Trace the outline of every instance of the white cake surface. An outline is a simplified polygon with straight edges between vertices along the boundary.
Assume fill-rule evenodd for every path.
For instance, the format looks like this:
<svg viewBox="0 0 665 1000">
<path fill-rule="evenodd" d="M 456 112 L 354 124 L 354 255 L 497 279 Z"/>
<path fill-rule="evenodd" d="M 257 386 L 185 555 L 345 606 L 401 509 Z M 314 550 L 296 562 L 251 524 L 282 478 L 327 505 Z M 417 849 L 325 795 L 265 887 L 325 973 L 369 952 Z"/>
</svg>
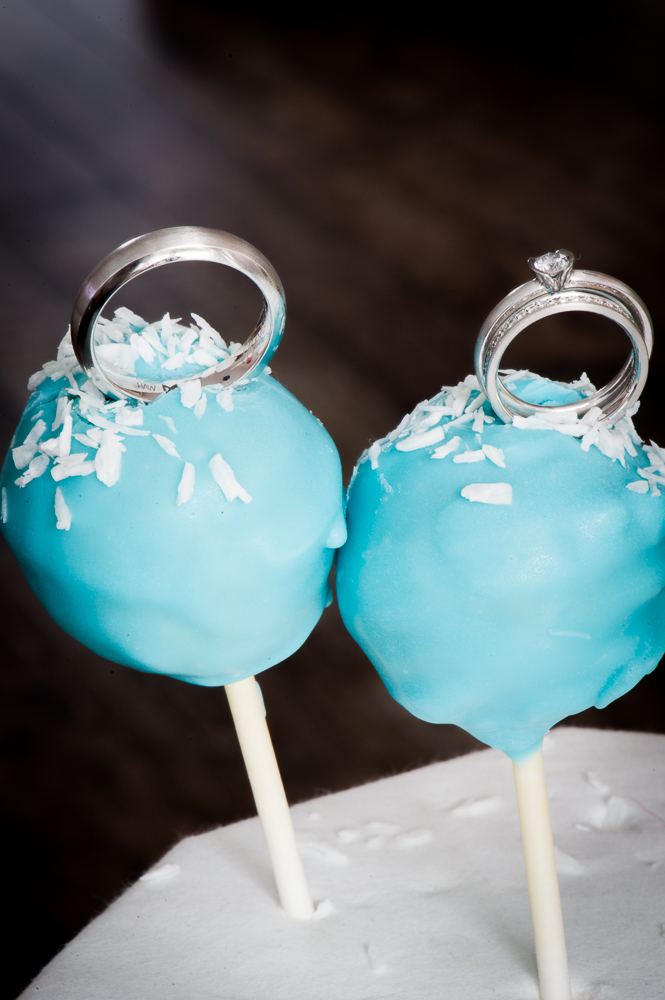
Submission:
<svg viewBox="0 0 665 1000">
<path fill-rule="evenodd" d="M 63 949 L 21 996 L 36 1000 L 378 1000 L 538 1000 L 536 969 L 511 763 L 498 751 L 486 750 L 298 805 L 292 811 L 319 919 L 295 922 L 280 911 L 259 821 L 252 819 L 183 840 Z M 574 1000 L 658 1000 L 665 989 L 665 736 L 559 728 L 546 741 L 545 758 L 565 920 Z"/>
</svg>

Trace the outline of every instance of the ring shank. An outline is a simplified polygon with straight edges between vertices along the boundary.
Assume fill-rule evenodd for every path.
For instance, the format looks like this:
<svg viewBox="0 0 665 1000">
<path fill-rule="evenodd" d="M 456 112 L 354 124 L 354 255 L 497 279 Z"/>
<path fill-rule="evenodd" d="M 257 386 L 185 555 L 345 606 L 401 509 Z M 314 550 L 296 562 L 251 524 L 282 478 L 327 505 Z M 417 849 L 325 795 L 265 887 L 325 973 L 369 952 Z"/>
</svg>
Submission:
<svg viewBox="0 0 665 1000">
<path fill-rule="evenodd" d="M 482 327 L 476 345 L 476 372 L 481 386 L 497 415 L 505 422 L 511 422 L 515 415 L 532 416 L 545 409 L 550 413 L 582 415 L 593 407 L 601 407 L 605 419 L 616 421 L 636 402 L 645 384 L 653 339 L 651 320 L 644 304 L 628 286 L 606 275 L 579 270 L 573 271 L 565 287 L 555 292 L 546 291 L 540 282 L 533 280 L 514 290 L 490 313 Z M 526 328 L 545 316 L 569 311 L 594 313 L 612 321 L 621 327 L 630 340 L 631 348 L 628 358 L 618 374 L 605 386 L 590 396 L 573 403 L 545 407 L 520 399 L 508 390 L 499 376 L 501 360 L 509 344 Z"/>
<path fill-rule="evenodd" d="M 262 293 L 264 304 L 256 329 L 233 357 L 195 376 L 204 384 L 218 383 L 229 386 L 267 363 L 280 342 L 285 322 L 285 296 L 279 277 L 267 259 L 249 243 L 229 233 L 201 227 L 176 227 L 142 235 L 120 246 L 97 265 L 83 283 L 75 301 L 71 323 L 71 339 L 77 359 L 87 374 L 103 380 L 108 391 L 117 396 L 149 401 L 192 378 L 166 379 L 162 382 L 147 382 L 136 377 L 114 373 L 112 378 L 101 365 L 95 351 L 95 331 L 99 317 L 111 297 L 129 281 L 157 267 L 181 261 L 207 261 L 225 265 L 243 273 L 253 281 Z"/>
</svg>

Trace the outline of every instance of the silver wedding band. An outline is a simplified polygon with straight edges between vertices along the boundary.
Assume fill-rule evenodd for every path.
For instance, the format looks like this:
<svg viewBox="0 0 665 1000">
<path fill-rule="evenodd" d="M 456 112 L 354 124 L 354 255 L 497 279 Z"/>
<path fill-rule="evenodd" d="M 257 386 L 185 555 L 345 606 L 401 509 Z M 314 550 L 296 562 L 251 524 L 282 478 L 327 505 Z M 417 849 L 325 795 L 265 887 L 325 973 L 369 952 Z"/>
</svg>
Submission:
<svg viewBox="0 0 665 1000">
<path fill-rule="evenodd" d="M 214 384 L 231 385 L 267 363 L 281 341 L 285 320 L 285 296 L 279 277 L 267 259 L 249 243 L 226 232 L 200 227 L 177 227 L 149 233 L 131 240 L 116 249 L 99 263 L 85 280 L 76 298 L 71 321 L 71 339 L 77 359 L 88 376 L 102 381 L 109 392 L 122 398 L 131 397 L 147 402 L 195 377 L 205 385 Z M 262 293 L 264 304 L 257 326 L 242 347 L 231 357 L 197 375 L 159 382 L 146 381 L 135 376 L 115 373 L 111 376 L 100 363 L 96 353 L 95 331 L 99 317 L 110 298 L 127 282 L 156 267 L 185 260 L 216 262 L 239 271 L 251 279 Z"/>
<path fill-rule="evenodd" d="M 554 414 L 582 415 L 595 406 L 602 410 L 604 419 L 615 422 L 635 404 L 645 384 L 653 342 L 653 328 L 649 314 L 641 299 L 628 286 L 614 278 L 597 272 L 573 269 L 575 256 L 569 251 L 559 250 L 528 261 L 536 277 L 512 291 L 493 309 L 483 324 L 476 343 L 475 358 L 476 373 L 481 387 L 498 417 L 505 422 L 512 422 L 514 415 L 532 416 L 544 410 Z M 590 396 L 573 403 L 545 407 L 520 399 L 508 390 L 500 377 L 500 363 L 506 348 L 528 326 L 546 316 L 570 311 L 595 313 L 613 321 L 623 329 L 631 343 L 630 354 L 618 374 L 605 386 Z"/>
</svg>

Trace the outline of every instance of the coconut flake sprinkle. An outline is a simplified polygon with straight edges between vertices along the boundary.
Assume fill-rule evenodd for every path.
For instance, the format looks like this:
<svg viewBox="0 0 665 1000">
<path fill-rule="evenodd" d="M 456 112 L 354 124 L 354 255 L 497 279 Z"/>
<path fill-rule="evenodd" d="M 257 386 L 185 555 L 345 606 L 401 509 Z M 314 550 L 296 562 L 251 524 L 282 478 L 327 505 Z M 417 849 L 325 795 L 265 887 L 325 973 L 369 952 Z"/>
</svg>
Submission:
<svg viewBox="0 0 665 1000">
<path fill-rule="evenodd" d="M 40 454 L 31 460 L 26 471 L 19 478 L 15 480 L 15 484 L 22 488 L 34 479 L 39 478 L 47 470 L 49 463 L 49 457 L 44 454 Z"/>
<path fill-rule="evenodd" d="M 38 449 L 38 442 L 46 429 L 46 423 L 40 419 L 34 425 L 26 437 L 22 445 L 12 449 L 12 456 L 16 469 L 20 470 L 28 466 Z"/>
<path fill-rule="evenodd" d="M 122 438 L 111 430 L 105 429 L 102 435 L 101 444 L 94 457 L 94 465 L 98 480 L 109 487 L 114 486 L 120 478 L 122 454 L 126 449 L 122 442 Z"/>
<path fill-rule="evenodd" d="M 195 468 L 192 463 L 186 462 L 184 466 L 182 476 L 177 489 L 177 493 L 176 504 L 179 506 L 189 501 L 193 495 L 195 483 Z"/>
<path fill-rule="evenodd" d="M 506 468 L 506 458 L 502 448 L 483 443 L 482 435 L 486 424 L 495 423 L 496 417 L 490 412 L 486 397 L 482 392 L 476 376 L 470 375 L 456 386 L 444 386 L 436 396 L 420 403 L 384 438 L 374 442 L 361 456 L 351 478 L 350 489 L 360 465 L 368 460 L 372 470 L 378 470 L 382 454 L 394 450 L 402 452 L 424 451 L 433 459 L 442 460 L 453 454 L 452 462 L 462 465 L 488 460 L 499 468 Z M 636 458 L 643 453 L 650 465 L 634 469 L 639 479 L 625 486 L 634 493 L 661 496 L 665 488 L 665 450 L 652 442 L 644 446 L 633 424 L 632 418 L 639 407 L 638 403 L 616 422 L 606 419 L 600 407 L 593 407 L 581 416 L 543 405 L 536 415 L 528 417 L 514 416 L 513 427 L 525 431 L 552 431 L 579 439 L 582 451 L 587 452 L 594 447 L 613 462 L 617 461 L 627 469 L 627 457 Z M 512 503 L 512 488 L 507 484 L 470 484 L 462 494 L 466 499 L 488 503 Z M 507 370 L 502 372 L 507 389 L 519 391 L 519 381 L 551 383 L 530 371 Z M 596 389 L 584 373 L 579 380 L 568 384 L 557 383 L 560 387 L 573 390 L 585 398 L 593 395 Z M 451 431 L 469 425 L 478 447 L 457 452 L 462 440 L 458 435 L 449 436 Z M 502 486 L 502 490 L 487 492 L 486 488 Z M 500 497 L 504 499 L 482 499 L 481 495 Z"/>
<path fill-rule="evenodd" d="M 511 505 L 513 500 L 512 491 L 512 486 L 507 483 L 474 483 L 463 487 L 461 491 L 461 496 L 469 501 L 497 505 Z"/>
<path fill-rule="evenodd" d="M 429 448 L 444 440 L 451 429 L 470 423 L 480 445 L 484 424 L 495 423 L 495 417 L 483 409 L 487 399 L 481 391 L 476 376 L 469 376 L 455 387 L 444 386 L 438 395 L 417 405 L 413 411 L 405 416 L 396 429 L 364 451 L 358 463 L 370 459 L 372 468 L 377 468 L 380 454 L 393 448 L 405 452 Z M 548 430 L 579 438 L 583 452 L 595 446 L 602 454 L 626 467 L 626 455 L 637 457 L 637 448 L 642 443 L 631 420 L 640 405 L 636 405 L 614 424 L 605 419 L 600 408 L 593 407 L 583 415 L 556 412 L 544 406 L 538 414 L 530 417 L 514 416 L 513 427 L 522 430 Z M 655 489 L 660 485 L 665 486 L 665 449 L 659 449 L 653 444 L 644 447 L 653 468 L 638 472 L 649 479 Z M 521 379 L 547 381 L 530 372 L 509 370 L 504 373 L 511 380 L 506 382 L 507 387 L 515 389 L 515 384 Z M 506 467 L 503 449 L 482 445 L 482 454 L 499 467 Z M 567 386 L 586 396 L 592 395 L 596 389 L 584 374 L 580 379 Z M 449 447 L 455 438 L 430 451 L 431 458 L 444 458 L 457 448 Z M 454 456 L 453 462 L 462 463 L 482 460 L 475 450 Z"/>
<path fill-rule="evenodd" d="M 175 443 L 168 438 L 159 434 L 153 433 L 153 438 L 162 449 L 169 455 L 173 457 L 180 458 L 180 456 L 177 450 Z"/>
<path fill-rule="evenodd" d="M 208 463 L 210 470 L 215 481 L 222 491 L 227 501 L 231 502 L 238 497 L 246 504 L 252 501 L 252 497 L 247 492 L 237 481 L 232 469 L 218 452 Z"/>
<path fill-rule="evenodd" d="M 180 459 L 178 448 L 171 438 L 143 429 L 145 405 L 132 400 L 119 400 L 105 396 L 105 384 L 93 376 L 89 378 L 78 365 L 68 330 L 58 347 L 56 360 L 48 362 L 29 379 L 28 387 L 32 392 L 48 380 L 62 383 L 56 402 L 50 437 L 46 438 L 47 426 L 41 409 L 31 418 L 33 425 L 22 443 L 11 449 L 15 468 L 23 473 L 14 481 L 21 489 L 50 469 L 52 479 L 58 482 L 74 477 L 85 477 L 94 474 L 101 483 L 111 488 L 120 481 L 125 438 L 149 437 L 169 456 Z M 181 403 L 199 419 L 205 414 L 209 394 L 214 395 L 223 410 L 230 412 L 234 409 L 233 394 L 246 379 L 224 389 L 218 385 L 203 387 L 199 377 L 222 369 L 242 345 L 226 342 L 202 317 L 192 313 L 193 323 L 187 327 L 168 313 L 152 324 L 125 307 L 119 307 L 111 320 L 102 318 L 98 321 L 98 350 L 102 358 L 124 372 L 163 381 L 166 370 L 172 378 L 188 378 L 180 387 Z M 241 498 L 246 504 L 252 499 L 220 456 L 215 456 L 213 475 L 228 499 Z M 195 471 L 192 462 L 185 462 L 175 501 L 177 505 L 188 502 L 194 493 Z M 172 435 L 178 434 L 176 424 L 172 417 L 160 414 Z M 71 515 L 61 514 L 58 527 L 69 531 Z M 65 512 L 64 498 L 58 487 L 58 510 Z M 148 376 L 144 366 L 152 366 L 153 373 Z M 71 452 L 77 444 L 87 450 Z"/>
<path fill-rule="evenodd" d="M 55 503 L 56 525 L 56 529 L 69 531 L 71 526 L 72 517 L 71 512 L 64 498 L 61 488 L 57 487 L 55 493 Z"/>
</svg>

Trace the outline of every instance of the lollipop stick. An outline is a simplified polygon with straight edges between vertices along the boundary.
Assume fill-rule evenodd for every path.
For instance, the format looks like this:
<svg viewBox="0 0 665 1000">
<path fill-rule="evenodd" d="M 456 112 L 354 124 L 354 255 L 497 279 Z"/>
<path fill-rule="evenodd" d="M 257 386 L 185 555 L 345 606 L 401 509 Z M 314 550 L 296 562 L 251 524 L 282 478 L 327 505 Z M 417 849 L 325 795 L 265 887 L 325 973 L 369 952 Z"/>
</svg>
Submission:
<svg viewBox="0 0 665 1000">
<path fill-rule="evenodd" d="M 541 1000 L 571 1000 L 571 993 L 561 905 L 542 753 L 541 749 L 522 766 L 513 764 L 534 934 Z"/>
<path fill-rule="evenodd" d="M 264 833 L 282 907 L 287 914 L 296 919 L 310 919 L 313 913 L 313 906 L 296 840 L 288 804 L 266 722 L 259 689 L 253 676 L 225 686 L 226 691 L 257 809 Z"/>
</svg>

